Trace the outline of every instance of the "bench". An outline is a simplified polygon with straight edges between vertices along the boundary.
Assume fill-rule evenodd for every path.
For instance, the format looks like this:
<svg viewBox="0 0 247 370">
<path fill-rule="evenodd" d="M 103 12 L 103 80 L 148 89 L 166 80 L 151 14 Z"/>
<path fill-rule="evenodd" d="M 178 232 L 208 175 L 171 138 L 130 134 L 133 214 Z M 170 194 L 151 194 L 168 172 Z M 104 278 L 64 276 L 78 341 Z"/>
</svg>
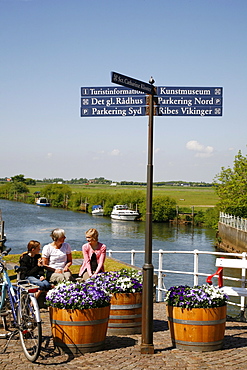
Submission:
<svg viewBox="0 0 247 370">
<path fill-rule="evenodd" d="M 221 258 L 217 258 L 216 261 L 216 267 L 218 267 L 217 271 L 213 274 L 209 276 L 206 280 L 207 283 L 212 284 L 212 278 L 214 277 L 218 277 L 218 283 L 219 289 L 220 287 L 222 291 L 229 296 L 241 297 L 241 311 L 244 311 L 245 305 L 245 297 L 247 297 L 246 278 L 247 260 L 245 259 L 239 259 Z M 223 269 L 226 268 L 241 269 L 241 279 L 239 279 L 241 282 L 241 287 L 227 286 L 226 287 L 223 283 Z M 232 279 L 235 280 L 237 279 Z"/>
</svg>

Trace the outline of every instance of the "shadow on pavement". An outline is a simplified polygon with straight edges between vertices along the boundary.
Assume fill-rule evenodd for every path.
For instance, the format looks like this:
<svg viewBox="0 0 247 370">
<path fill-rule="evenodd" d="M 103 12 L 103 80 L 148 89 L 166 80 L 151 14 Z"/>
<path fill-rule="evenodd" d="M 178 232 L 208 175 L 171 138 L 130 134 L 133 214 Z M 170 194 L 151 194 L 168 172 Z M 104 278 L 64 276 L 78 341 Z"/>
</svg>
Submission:
<svg viewBox="0 0 247 370">
<path fill-rule="evenodd" d="M 154 320 L 153 323 L 153 330 L 154 332 L 165 331 L 169 329 L 168 326 L 168 322 L 164 320 Z"/>
</svg>

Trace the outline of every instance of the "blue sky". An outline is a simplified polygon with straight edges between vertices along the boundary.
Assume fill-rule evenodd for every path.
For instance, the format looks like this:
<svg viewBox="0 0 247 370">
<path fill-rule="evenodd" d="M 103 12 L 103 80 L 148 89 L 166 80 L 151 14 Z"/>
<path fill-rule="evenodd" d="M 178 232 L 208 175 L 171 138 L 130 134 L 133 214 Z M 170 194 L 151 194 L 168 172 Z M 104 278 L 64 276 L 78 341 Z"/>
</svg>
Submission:
<svg viewBox="0 0 247 370">
<path fill-rule="evenodd" d="M 175 86 L 224 87 L 223 117 L 155 117 L 154 122 L 154 181 L 165 181 L 174 180 L 211 182 L 223 167 L 232 167 L 235 155 L 240 151 L 246 156 L 247 128 L 246 120 L 247 84 L 247 42 L 247 0 L 40 0 L 0 0 L 0 154 L 1 158 L 0 177 L 11 176 L 19 174 L 37 179 L 60 177 L 67 179 L 104 177 L 113 181 L 130 180 L 146 182 L 148 117 L 116 117 L 80 118 L 80 87 L 85 86 L 111 86 L 111 70 L 147 82 L 152 75 L 157 86 Z"/>
</svg>

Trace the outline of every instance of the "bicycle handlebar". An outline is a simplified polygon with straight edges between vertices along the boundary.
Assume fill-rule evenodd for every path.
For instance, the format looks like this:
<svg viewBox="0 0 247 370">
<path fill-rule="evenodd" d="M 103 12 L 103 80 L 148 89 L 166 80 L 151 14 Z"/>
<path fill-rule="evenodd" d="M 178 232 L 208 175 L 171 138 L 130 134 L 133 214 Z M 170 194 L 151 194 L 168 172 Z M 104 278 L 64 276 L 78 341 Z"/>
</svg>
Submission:
<svg viewBox="0 0 247 370">
<path fill-rule="evenodd" d="M 11 250 L 11 248 L 9 248 L 7 249 L 0 254 L 3 256 L 7 256 Z"/>
</svg>

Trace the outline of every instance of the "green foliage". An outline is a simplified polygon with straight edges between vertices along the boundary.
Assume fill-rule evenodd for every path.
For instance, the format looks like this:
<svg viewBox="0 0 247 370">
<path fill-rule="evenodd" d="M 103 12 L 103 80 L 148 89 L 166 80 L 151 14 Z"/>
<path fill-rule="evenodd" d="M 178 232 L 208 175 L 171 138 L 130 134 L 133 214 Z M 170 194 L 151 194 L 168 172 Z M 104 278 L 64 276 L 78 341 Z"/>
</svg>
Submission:
<svg viewBox="0 0 247 370">
<path fill-rule="evenodd" d="M 225 211 L 226 213 L 236 216 L 240 217 L 247 218 L 247 203 L 246 205 L 234 206 L 235 205 L 226 208 Z"/>
<path fill-rule="evenodd" d="M 238 214 L 238 216 L 245 217 L 246 213 L 247 201 L 247 156 L 243 156 L 240 150 L 234 159 L 233 169 L 229 168 L 225 169 L 223 166 L 220 173 L 215 177 L 214 182 L 215 187 L 218 195 L 220 199 L 218 204 L 220 211 L 231 213 L 237 216 L 236 211 Z"/>
<path fill-rule="evenodd" d="M 205 211 L 204 218 L 204 222 L 205 226 L 210 227 L 208 228 L 216 229 L 217 231 L 218 227 L 219 215 L 219 211 L 218 207 L 211 207 L 213 208 L 209 208 Z"/>
<path fill-rule="evenodd" d="M 16 193 L 14 192 L 21 194 L 30 192 L 29 191 L 29 190 L 26 184 L 21 182 L 16 182 L 14 181 L 11 185 L 11 189 L 12 193 Z"/>
<path fill-rule="evenodd" d="M 23 174 L 19 174 L 19 175 L 14 176 L 11 178 L 13 182 L 25 182 L 25 179 Z"/>
<path fill-rule="evenodd" d="M 152 211 L 153 217 L 153 221 L 160 222 L 166 222 L 175 217 L 176 213 L 176 204 L 175 200 L 170 198 L 166 196 L 158 196 L 153 198 Z"/>
<path fill-rule="evenodd" d="M 29 184 L 35 185 L 37 181 L 30 179 L 25 179 L 23 174 L 21 174 L 12 177 L 10 182 L 5 183 L 4 185 L 0 187 L 0 198 L 5 198 L 3 199 L 22 201 L 29 202 L 28 199 L 27 194 L 29 193 L 29 189 L 27 185 L 31 185 Z"/>
<path fill-rule="evenodd" d="M 15 181 L 13 182 L 9 182 L 4 185 L 0 187 L 0 198 L 3 198 L 11 200 L 23 200 L 19 198 L 21 195 L 29 193 L 29 190 L 26 184 L 22 182 L 19 182 Z"/>
<path fill-rule="evenodd" d="M 27 185 L 36 185 L 36 181 L 35 180 L 31 178 L 26 178 L 26 180 L 23 174 L 19 174 L 19 175 L 14 176 L 10 179 L 14 182 L 18 182 L 25 183 Z"/>
<path fill-rule="evenodd" d="M 42 190 L 41 195 L 47 197 L 51 203 L 53 207 L 62 207 L 66 208 L 67 206 L 68 200 L 72 193 L 70 188 L 68 185 L 58 184 L 52 184 L 45 186 Z"/>
<path fill-rule="evenodd" d="M 25 181 L 26 184 L 29 185 L 36 185 L 36 180 L 35 180 L 31 178 L 26 178 Z"/>
<path fill-rule="evenodd" d="M 8 199 L 8 194 L 10 193 L 11 183 L 10 184 L 9 182 L 5 184 L 0 187 L 0 198 L 4 198 Z"/>
<path fill-rule="evenodd" d="M 205 219 L 205 214 L 204 212 L 200 210 L 200 211 L 197 212 L 194 217 L 194 224 L 198 226 L 202 225 L 204 223 Z"/>
<path fill-rule="evenodd" d="M 114 205 L 119 204 L 127 204 L 132 210 L 137 208 L 141 216 L 141 219 L 144 220 L 146 211 L 146 198 L 145 194 L 141 191 L 134 190 L 132 191 L 113 191 L 116 189 L 107 192 L 81 193 L 73 193 L 69 201 L 69 207 L 74 210 L 80 210 L 80 202 L 86 202 L 89 204 L 88 208 L 88 212 L 92 212 L 92 206 L 97 204 L 101 204 L 104 209 L 104 216 L 110 216 Z M 157 196 L 153 198 L 153 221 L 158 222 L 165 222 L 169 220 L 169 219 L 173 219 L 176 213 L 176 201 L 167 196 Z"/>
</svg>

